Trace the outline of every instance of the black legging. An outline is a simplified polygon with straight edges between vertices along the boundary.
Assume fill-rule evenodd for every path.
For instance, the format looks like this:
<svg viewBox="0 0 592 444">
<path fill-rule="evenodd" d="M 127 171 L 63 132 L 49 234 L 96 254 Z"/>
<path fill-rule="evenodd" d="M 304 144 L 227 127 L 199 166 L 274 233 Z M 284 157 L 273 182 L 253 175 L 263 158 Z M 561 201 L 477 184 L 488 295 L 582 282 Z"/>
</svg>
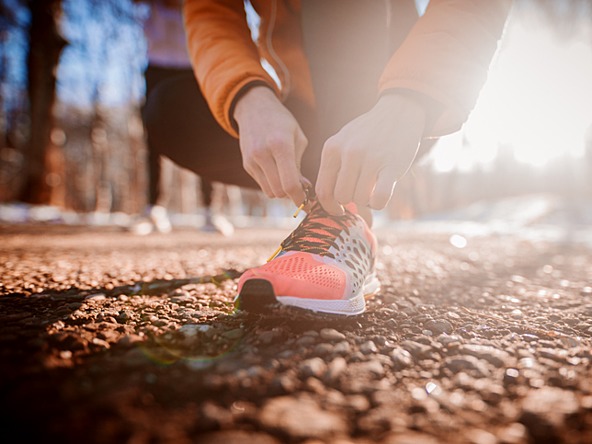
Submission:
<svg viewBox="0 0 592 444">
<path fill-rule="evenodd" d="M 158 91 L 162 88 L 166 92 L 170 88 L 182 88 L 190 94 L 199 87 L 195 81 L 178 83 L 179 80 L 189 77 L 193 79 L 192 69 L 184 69 L 170 68 L 148 65 L 144 75 L 146 86 L 146 99 L 143 109 L 143 119 L 147 134 L 148 162 L 148 193 L 149 204 L 154 205 L 158 202 L 161 191 L 161 155 L 169 155 L 170 150 L 174 151 L 179 142 L 170 138 L 160 141 L 155 135 L 162 131 L 162 126 L 166 124 L 166 116 L 173 116 L 178 112 L 182 111 L 182 108 L 171 108 L 160 100 Z M 212 182 L 200 177 L 200 188 L 203 204 L 206 208 L 211 207 L 213 190 Z"/>
<path fill-rule="evenodd" d="M 310 142 L 302 160 L 302 174 L 315 184 L 323 142 L 351 119 L 371 108 L 377 97 L 376 86 L 381 72 L 392 49 L 398 45 L 404 33 L 396 33 L 387 27 L 386 13 L 403 12 L 407 21 L 396 18 L 399 28 L 408 27 L 418 17 L 413 7 L 402 12 L 396 5 L 406 3 L 392 0 L 393 8 L 389 8 L 385 1 L 361 2 L 357 0 L 302 0 L 302 16 L 305 48 L 313 77 L 317 106 L 317 113 L 290 98 L 284 103 L 297 119 Z M 215 121 L 191 72 L 185 72 L 158 84 L 153 91 L 144 111 L 149 140 L 159 154 L 165 155 L 181 166 L 190 169 L 204 179 L 258 189 L 257 184 L 243 169 L 238 141 L 226 133 Z"/>
</svg>

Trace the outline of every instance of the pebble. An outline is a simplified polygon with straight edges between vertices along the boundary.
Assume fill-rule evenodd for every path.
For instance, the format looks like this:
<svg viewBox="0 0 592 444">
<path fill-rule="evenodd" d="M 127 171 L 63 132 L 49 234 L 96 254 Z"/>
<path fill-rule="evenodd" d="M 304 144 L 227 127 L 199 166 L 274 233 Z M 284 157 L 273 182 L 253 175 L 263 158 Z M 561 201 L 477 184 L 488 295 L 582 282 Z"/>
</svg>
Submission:
<svg viewBox="0 0 592 444">
<path fill-rule="evenodd" d="M 300 365 L 300 372 L 304 378 L 313 377 L 317 378 L 321 378 L 327 369 L 327 365 L 324 360 L 318 357 L 316 357 L 303 361 Z"/>
<path fill-rule="evenodd" d="M 359 375 L 371 379 L 375 379 L 384 376 L 385 371 L 383 365 L 377 360 L 370 360 L 370 361 L 355 363 L 350 364 L 349 369 L 350 373 L 354 375 Z"/>
<path fill-rule="evenodd" d="M 403 342 L 401 346 L 406 350 L 417 360 L 429 358 L 431 355 L 432 350 L 431 346 L 408 340 Z"/>
<path fill-rule="evenodd" d="M 304 346 L 308 346 L 313 344 L 317 342 L 316 338 L 308 335 L 307 336 L 303 336 L 299 338 L 296 342 L 299 345 Z"/>
<path fill-rule="evenodd" d="M 96 294 L 91 294 L 87 296 L 84 298 L 85 300 L 94 301 L 102 301 L 106 299 L 106 298 L 105 294 L 101 293 L 94 293 Z"/>
<path fill-rule="evenodd" d="M 398 370 L 406 368 L 412 366 L 412 357 L 410 353 L 406 350 L 399 348 L 395 348 L 391 353 L 391 357 L 393 364 L 394 368 Z"/>
<path fill-rule="evenodd" d="M 445 346 L 449 346 L 451 344 L 457 343 L 461 342 L 461 338 L 455 335 L 441 334 L 436 339 L 438 342 Z"/>
<path fill-rule="evenodd" d="M 499 368 L 505 365 L 510 358 L 510 355 L 506 352 L 491 346 L 474 344 L 464 344 L 459 347 L 459 352 L 463 354 L 472 356 L 486 361 Z"/>
<path fill-rule="evenodd" d="M 325 377 L 326 381 L 331 383 L 334 382 L 344 373 L 347 368 L 347 361 L 342 357 L 336 357 L 329 363 Z"/>
<path fill-rule="evenodd" d="M 524 317 L 524 315 L 522 311 L 518 309 L 515 309 L 511 311 L 510 316 L 514 319 L 523 319 Z"/>
<path fill-rule="evenodd" d="M 530 438 L 533 442 L 542 442 L 546 443 L 557 442 L 562 442 L 560 434 L 560 428 L 563 423 L 565 416 L 573 414 L 578 411 L 578 400 L 573 392 L 553 387 L 542 387 L 537 390 L 530 391 L 522 403 L 522 411 L 519 420 L 528 430 Z"/>
<path fill-rule="evenodd" d="M 577 412 L 579 408 L 578 400 L 574 392 L 554 387 L 544 387 L 538 390 L 531 391 L 524 400 L 522 406 L 524 411 L 559 419 L 564 416 L 573 414 Z"/>
<path fill-rule="evenodd" d="M 340 342 L 334 346 L 333 351 L 334 354 L 343 355 L 349 354 L 351 350 L 351 345 L 346 341 L 342 341 Z"/>
<path fill-rule="evenodd" d="M 324 356 L 332 354 L 334 350 L 334 346 L 332 344 L 326 343 L 321 343 L 316 345 L 313 351 L 313 353 L 317 356 Z"/>
<path fill-rule="evenodd" d="M 498 437 L 501 442 L 508 444 L 519 444 L 525 442 L 527 437 L 527 429 L 523 424 L 516 422 L 510 424 L 506 427 L 499 431 L 499 435 Z"/>
<path fill-rule="evenodd" d="M 288 436 L 293 440 L 301 440 L 309 438 L 323 439 L 338 434 L 347 434 L 348 426 L 344 418 L 337 414 L 323 409 L 314 401 L 308 398 L 284 397 L 278 397 L 266 401 L 262 408 L 259 419 L 263 427 L 280 432 Z"/>
<path fill-rule="evenodd" d="M 466 436 L 469 443 L 474 444 L 497 444 L 498 441 L 495 435 L 485 430 L 479 429 L 473 429 L 466 432 Z"/>
<path fill-rule="evenodd" d="M 424 328 L 432 332 L 432 334 L 437 335 L 444 333 L 449 334 L 455 329 L 450 322 L 446 320 L 430 320 L 424 324 Z"/>
<path fill-rule="evenodd" d="M 328 328 L 323 328 L 320 332 L 320 336 L 322 340 L 335 342 L 344 340 L 346 337 L 344 334 L 334 329 Z"/>
<path fill-rule="evenodd" d="M 373 354 L 378 352 L 378 349 L 376 345 L 373 341 L 368 341 L 363 343 L 360 347 L 360 351 L 364 354 L 366 355 Z"/>
<path fill-rule="evenodd" d="M 297 384 L 295 379 L 285 374 L 274 377 L 271 383 L 271 387 L 273 392 L 280 393 L 291 393 L 296 390 Z"/>
<path fill-rule="evenodd" d="M 479 359 L 469 355 L 470 356 L 454 357 L 449 357 L 445 359 L 444 366 L 455 374 L 462 371 L 466 371 L 472 374 L 477 377 L 487 377 L 490 373 L 488 367 Z"/>
</svg>

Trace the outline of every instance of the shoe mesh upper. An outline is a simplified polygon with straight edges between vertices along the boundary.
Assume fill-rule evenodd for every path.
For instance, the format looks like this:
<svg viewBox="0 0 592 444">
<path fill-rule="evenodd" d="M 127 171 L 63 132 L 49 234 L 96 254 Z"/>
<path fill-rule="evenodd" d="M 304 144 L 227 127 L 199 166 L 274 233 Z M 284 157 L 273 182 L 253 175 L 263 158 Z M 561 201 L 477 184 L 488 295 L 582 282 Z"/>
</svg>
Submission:
<svg viewBox="0 0 592 444">
<path fill-rule="evenodd" d="M 334 289 L 341 289 L 344 285 L 344 275 L 333 267 L 317 262 L 308 257 L 303 256 L 300 252 L 286 257 L 279 257 L 261 267 L 261 269 L 272 273 L 277 274 L 289 279 L 296 279 L 307 282 L 322 287 Z"/>
</svg>

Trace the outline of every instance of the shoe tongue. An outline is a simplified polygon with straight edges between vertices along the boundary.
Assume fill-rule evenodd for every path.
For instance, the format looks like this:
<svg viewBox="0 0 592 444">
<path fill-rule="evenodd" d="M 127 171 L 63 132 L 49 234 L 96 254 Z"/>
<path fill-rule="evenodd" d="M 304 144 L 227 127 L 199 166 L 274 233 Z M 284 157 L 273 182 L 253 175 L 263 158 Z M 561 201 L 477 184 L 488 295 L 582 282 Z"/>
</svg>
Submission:
<svg viewBox="0 0 592 444">
<path fill-rule="evenodd" d="M 350 204 L 345 205 L 345 209 L 354 214 L 359 214 L 357 206 L 354 202 L 348 203 Z"/>
</svg>

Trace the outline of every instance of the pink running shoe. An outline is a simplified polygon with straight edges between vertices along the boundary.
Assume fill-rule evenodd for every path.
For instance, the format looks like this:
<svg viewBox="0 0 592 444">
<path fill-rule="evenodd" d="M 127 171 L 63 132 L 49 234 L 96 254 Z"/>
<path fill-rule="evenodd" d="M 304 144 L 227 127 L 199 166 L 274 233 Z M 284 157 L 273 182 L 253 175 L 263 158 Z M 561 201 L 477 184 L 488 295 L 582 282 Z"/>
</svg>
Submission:
<svg viewBox="0 0 592 444">
<path fill-rule="evenodd" d="M 325 212 L 321 205 L 315 202 L 310 211 L 301 223 L 282 243 L 277 254 L 265 264 L 246 271 L 239 281 L 236 301 L 239 309 L 257 312 L 276 302 L 318 312 L 346 315 L 355 315 L 363 313 L 365 309 L 365 298 L 378 292 L 381 287 L 375 273 L 376 240 L 363 218 L 354 212 L 347 209 L 345 216 L 332 216 Z"/>
</svg>

